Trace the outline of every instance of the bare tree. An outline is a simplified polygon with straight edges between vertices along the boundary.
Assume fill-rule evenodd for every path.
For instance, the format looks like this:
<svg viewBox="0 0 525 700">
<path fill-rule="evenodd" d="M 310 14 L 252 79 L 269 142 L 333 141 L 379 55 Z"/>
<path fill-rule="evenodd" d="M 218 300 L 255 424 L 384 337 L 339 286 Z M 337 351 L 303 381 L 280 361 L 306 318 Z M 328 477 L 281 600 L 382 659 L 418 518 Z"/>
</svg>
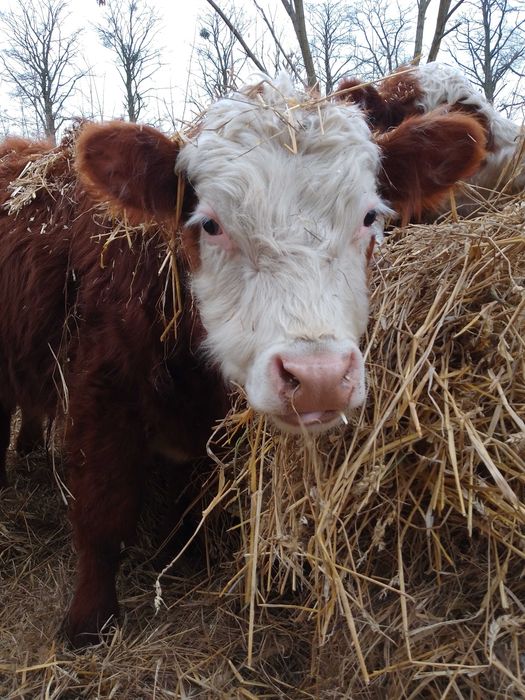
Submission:
<svg viewBox="0 0 525 700">
<path fill-rule="evenodd" d="M 9 135 L 10 129 L 10 119 L 7 111 L 2 109 L 0 112 L 0 135 L 3 140 Z"/>
<path fill-rule="evenodd" d="M 234 5 L 230 5 L 228 9 L 223 9 L 213 0 L 206 1 L 229 30 L 238 43 L 238 48 L 254 65 L 257 69 L 265 73 L 276 73 L 283 67 L 290 72 L 300 81 L 303 70 L 303 65 L 306 73 L 306 81 L 308 85 L 315 86 L 318 82 L 307 33 L 303 0 L 281 0 L 281 4 L 291 20 L 302 60 L 302 67 L 295 51 L 285 49 L 281 31 L 277 30 L 277 24 L 257 0 L 253 0 L 253 4 L 262 20 L 270 37 L 270 48 L 266 49 L 265 34 L 261 35 L 258 40 L 258 50 L 250 48 L 245 38 L 245 31 L 236 23 L 235 16 L 239 11 Z"/>
<path fill-rule="evenodd" d="M 524 81 L 523 79 L 525 76 L 521 76 L 515 81 L 514 89 L 504 96 L 500 94 L 498 101 L 498 109 L 502 111 L 509 119 L 513 119 L 519 123 L 525 123 L 525 92 L 523 88 Z"/>
<path fill-rule="evenodd" d="M 471 81 L 480 87 L 489 101 L 493 103 L 506 87 L 506 76 L 512 74 L 517 77 L 522 77 L 525 73 L 525 16 L 521 16 L 518 8 L 512 6 L 508 0 L 477 0 L 465 4 L 467 11 L 462 18 L 461 24 L 456 28 L 453 45 L 449 49 L 449 53 Z"/>
<path fill-rule="evenodd" d="M 160 21 L 155 11 L 142 0 L 112 0 L 106 7 L 104 23 L 97 24 L 96 28 L 103 45 L 115 53 L 117 61 L 117 68 L 125 89 L 124 104 L 129 121 L 136 122 L 143 112 L 149 94 L 152 88 L 148 83 L 160 64 L 160 49 L 154 45 L 156 31 Z"/>
<path fill-rule="evenodd" d="M 238 75 L 247 61 L 247 54 L 239 48 L 237 35 L 244 35 L 247 31 L 249 23 L 241 9 L 235 9 L 232 4 L 229 8 L 222 10 L 220 16 L 212 10 L 203 15 L 200 19 L 199 30 L 199 40 L 195 48 L 199 67 L 198 89 L 207 102 L 212 101 L 224 95 L 231 90 L 236 88 Z M 193 92 L 192 101 L 200 108 L 200 102 Z M 236 33 L 231 32 L 230 26 L 235 26 Z M 228 24 L 224 22 L 224 17 L 228 19 Z"/>
<path fill-rule="evenodd" d="M 377 79 L 390 73 L 400 65 L 410 61 L 409 49 L 411 24 L 410 17 L 410 9 L 402 8 L 397 1 L 395 5 L 388 0 L 363 0 L 356 11 L 354 23 L 361 43 L 359 47 L 362 64 L 366 69 L 363 76 L 369 79 Z"/>
<path fill-rule="evenodd" d="M 75 65 L 78 55 L 78 31 L 70 34 L 64 33 L 63 28 L 68 16 L 68 3 L 64 0 L 43 0 L 39 3 L 25 2 L 19 3 L 17 9 L 0 14 L 0 20 L 8 45 L 1 56 L 5 77 L 15 87 L 15 92 L 26 106 L 30 106 L 34 111 L 37 130 L 41 132 L 55 144 L 57 132 L 67 118 L 65 111 L 66 103 L 75 90 L 78 81 L 85 73 Z"/>
<path fill-rule="evenodd" d="M 357 43 L 353 30 L 353 23 L 354 19 L 348 4 L 342 0 L 323 0 L 310 6 L 308 12 L 311 51 L 319 80 L 323 83 L 326 94 L 331 93 L 346 72 L 356 72 L 360 67 L 361 61 L 358 56 Z"/>
<path fill-rule="evenodd" d="M 228 12 L 224 12 L 213 0 L 207 0 L 208 3 L 219 16 L 239 43 L 247 56 L 248 56 L 260 71 L 266 72 L 264 65 L 255 54 L 248 46 L 244 39 L 243 34 L 231 19 Z"/>
<path fill-rule="evenodd" d="M 276 74 L 284 68 L 293 74 L 297 80 L 300 80 L 300 72 L 301 70 L 300 61 L 295 51 L 285 50 L 282 33 L 277 30 L 278 23 L 275 16 L 269 16 L 265 9 L 256 0 L 252 0 L 269 33 L 273 44 L 269 50 L 265 50 L 264 34 L 261 38 L 261 54 L 268 57 L 273 73 Z"/>
<path fill-rule="evenodd" d="M 104 120 L 105 116 L 105 105 L 106 83 L 105 77 L 99 78 L 89 71 L 80 91 L 79 110 L 82 117 L 89 120 Z"/>
<path fill-rule="evenodd" d="M 303 69 L 299 55 L 293 50 L 286 50 L 282 36 L 284 32 L 278 22 L 257 0 L 253 0 L 256 16 L 250 15 L 234 2 L 224 3 L 222 8 L 212 0 L 207 0 L 212 9 L 198 20 L 199 37 L 194 49 L 199 67 L 199 75 L 196 88 L 191 90 L 190 101 L 200 112 L 205 104 L 237 88 L 239 76 L 245 67 L 256 68 L 266 74 L 274 75 L 284 68 L 300 80 Z M 262 21 L 263 31 L 258 30 L 257 14 Z"/>
</svg>

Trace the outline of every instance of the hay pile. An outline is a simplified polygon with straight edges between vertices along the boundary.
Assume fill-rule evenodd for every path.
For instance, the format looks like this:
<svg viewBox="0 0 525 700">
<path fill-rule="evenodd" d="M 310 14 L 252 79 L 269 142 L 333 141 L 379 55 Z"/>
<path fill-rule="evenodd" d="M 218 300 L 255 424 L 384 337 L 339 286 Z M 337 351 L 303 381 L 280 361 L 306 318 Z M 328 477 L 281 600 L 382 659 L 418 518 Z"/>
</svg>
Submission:
<svg viewBox="0 0 525 700">
<path fill-rule="evenodd" d="M 7 605 L 0 621 L 0 697 L 96 698 L 389 698 L 396 699 L 525 697 L 525 202 L 518 199 L 502 210 L 472 220 L 411 227 L 394 233 L 378 253 L 372 281 L 372 314 L 366 352 L 370 389 L 366 406 L 345 431 L 316 441 L 283 437 L 247 410 L 235 410 L 214 437 L 209 450 L 217 465 L 203 496 L 204 517 L 191 544 L 157 582 L 158 614 L 154 613 L 155 570 L 146 561 L 152 551 L 147 528 L 124 564 L 120 591 L 125 623 L 107 642 L 82 654 L 73 654 L 55 638 L 73 565 L 64 511 L 56 512 L 59 496 L 42 461 L 31 466 L 37 477 L 13 459 L 11 475 L 17 484 L 0 498 L 0 597 Z"/>
</svg>

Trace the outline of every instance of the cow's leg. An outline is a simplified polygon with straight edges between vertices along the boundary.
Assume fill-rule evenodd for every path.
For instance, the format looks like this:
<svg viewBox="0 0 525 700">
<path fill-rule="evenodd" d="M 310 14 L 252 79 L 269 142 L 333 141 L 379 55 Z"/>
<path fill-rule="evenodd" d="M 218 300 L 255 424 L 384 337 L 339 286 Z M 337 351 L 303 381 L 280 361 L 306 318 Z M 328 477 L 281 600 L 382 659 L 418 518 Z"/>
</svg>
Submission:
<svg viewBox="0 0 525 700">
<path fill-rule="evenodd" d="M 71 518 L 78 557 L 76 586 L 74 596 L 66 622 L 66 633 L 74 647 L 99 641 L 99 633 L 110 618 L 115 617 L 118 613 L 115 579 L 118 568 L 121 544 L 133 538 L 140 510 L 142 487 L 141 463 L 144 456 L 144 444 L 142 427 L 136 417 L 116 403 L 96 401 L 89 413 L 72 412 L 72 426 L 67 437 L 67 445 L 70 450 L 70 488 L 73 495 Z"/>
<path fill-rule="evenodd" d="M 43 439 L 42 418 L 23 410 L 22 413 L 22 420 L 20 429 L 16 443 L 16 451 L 21 456 L 26 456 L 42 447 L 44 443 Z"/>
<path fill-rule="evenodd" d="M 0 488 L 7 487 L 6 460 L 6 454 L 10 441 L 11 412 L 7 410 L 0 404 Z"/>
</svg>

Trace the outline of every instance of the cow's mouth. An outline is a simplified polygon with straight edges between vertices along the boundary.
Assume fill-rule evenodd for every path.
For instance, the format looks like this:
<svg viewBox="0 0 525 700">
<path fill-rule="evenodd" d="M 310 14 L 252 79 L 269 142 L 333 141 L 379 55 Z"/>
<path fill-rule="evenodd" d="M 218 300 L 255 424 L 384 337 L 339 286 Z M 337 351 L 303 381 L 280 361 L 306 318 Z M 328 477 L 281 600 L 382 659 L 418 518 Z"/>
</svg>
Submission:
<svg viewBox="0 0 525 700">
<path fill-rule="evenodd" d="M 283 429 L 292 432 L 301 432 L 305 430 L 309 432 L 323 432 L 332 427 L 339 424 L 345 424 L 348 422 L 343 412 L 332 410 L 320 411 L 300 413 L 296 412 L 274 416 L 275 421 Z"/>
</svg>

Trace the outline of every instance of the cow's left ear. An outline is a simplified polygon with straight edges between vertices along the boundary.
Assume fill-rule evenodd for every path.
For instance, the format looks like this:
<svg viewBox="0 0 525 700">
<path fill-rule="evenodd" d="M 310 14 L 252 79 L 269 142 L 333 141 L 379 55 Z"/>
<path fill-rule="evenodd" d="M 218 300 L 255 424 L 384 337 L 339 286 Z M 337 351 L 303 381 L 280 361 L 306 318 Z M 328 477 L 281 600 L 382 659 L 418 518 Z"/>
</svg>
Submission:
<svg viewBox="0 0 525 700">
<path fill-rule="evenodd" d="M 486 155 L 486 132 L 476 119 L 467 115 L 439 111 L 407 119 L 396 128 L 377 137 L 377 142 L 382 152 L 382 160 L 380 176 L 380 185 L 383 196 L 401 216 L 404 223 L 421 217 L 423 213 L 436 210 L 457 181 L 471 176 L 477 171 Z"/>
<path fill-rule="evenodd" d="M 113 209 L 125 211 L 137 220 L 153 216 L 163 218 L 174 216 L 176 212 L 178 177 L 175 173 L 175 165 L 180 146 L 152 127 L 122 122 L 111 122 L 102 125 L 88 124 L 83 129 L 76 143 L 76 166 L 79 177 L 88 190 L 96 199 L 107 201 Z"/>
<path fill-rule="evenodd" d="M 385 102 L 374 85 L 363 82 L 354 77 L 341 80 L 337 88 L 336 95 L 337 100 L 358 105 L 362 109 L 369 114 L 375 119 L 382 116 L 386 107 Z"/>
</svg>

